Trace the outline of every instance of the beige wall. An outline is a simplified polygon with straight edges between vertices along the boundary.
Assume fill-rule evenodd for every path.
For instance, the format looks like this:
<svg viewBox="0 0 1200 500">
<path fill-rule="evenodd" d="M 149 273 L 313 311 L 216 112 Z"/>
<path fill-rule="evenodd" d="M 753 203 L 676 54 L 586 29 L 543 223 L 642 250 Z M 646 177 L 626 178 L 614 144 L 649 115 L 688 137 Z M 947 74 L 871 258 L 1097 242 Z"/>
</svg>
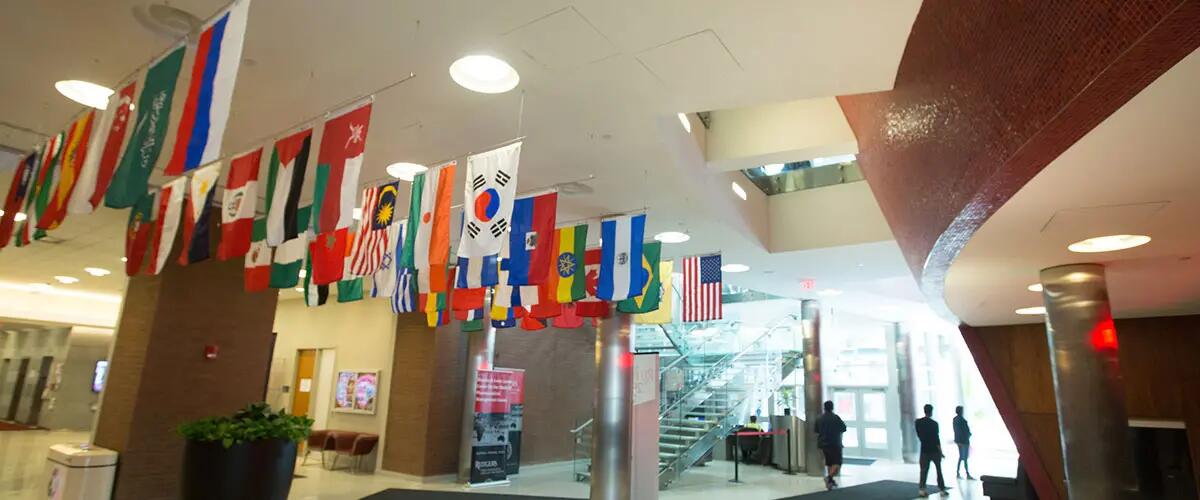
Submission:
<svg viewBox="0 0 1200 500">
<path fill-rule="evenodd" d="M 302 299 L 280 300 L 275 316 L 274 329 L 277 335 L 272 364 L 272 373 L 268 389 L 268 402 L 277 407 L 290 408 L 294 386 L 285 395 L 280 391 L 283 385 L 291 386 L 294 375 L 296 355 L 298 349 L 336 349 L 335 371 L 346 370 L 381 371 L 376 415 L 370 415 L 329 412 L 325 428 L 379 434 L 383 433 L 390 389 L 393 343 L 396 327 L 396 317 L 385 300 L 367 298 L 362 301 L 340 304 L 333 300 L 321 307 L 307 307 Z M 333 384 L 334 380 L 315 380 L 314 384 Z M 290 290 L 284 290 L 282 294 L 296 294 Z"/>
</svg>

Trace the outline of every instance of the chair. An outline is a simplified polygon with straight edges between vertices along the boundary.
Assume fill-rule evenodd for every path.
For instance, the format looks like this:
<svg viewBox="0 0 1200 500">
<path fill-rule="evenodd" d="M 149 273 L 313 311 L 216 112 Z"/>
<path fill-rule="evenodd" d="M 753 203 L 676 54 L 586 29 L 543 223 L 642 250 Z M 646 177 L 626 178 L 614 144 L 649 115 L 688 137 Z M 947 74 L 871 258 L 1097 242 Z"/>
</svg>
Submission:
<svg viewBox="0 0 1200 500">
<path fill-rule="evenodd" d="M 324 451 L 333 447 L 333 443 L 330 437 L 330 431 L 326 430 L 313 430 L 310 434 L 306 442 L 305 453 L 302 461 L 302 465 L 306 464 L 307 458 L 311 451 L 316 451 L 321 452 L 322 465 L 324 465 Z"/>
<path fill-rule="evenodd" d="M 377 445 L 379 437 L 373 434 L 358 434 L 349 446 L 345 448 L 338 446 L 334 460 L 336 464 L 337 455 L 345 455 L 354 459 L 354 464 L 351 468 L 352 472 L 361 470 L 361 461 L 363 457 L 369 455 Z"/>
<path fill-rule="evenodd" d="M 336 452 L 332 463 L 327 470 L 336 470 L 337 456 L 352 449 L 354 441 L 358 437 L 358 433 L 346 431 L 330 431 L 330 443 L 326 448 L 327 450 L 331 449 Z"/>
</svg>

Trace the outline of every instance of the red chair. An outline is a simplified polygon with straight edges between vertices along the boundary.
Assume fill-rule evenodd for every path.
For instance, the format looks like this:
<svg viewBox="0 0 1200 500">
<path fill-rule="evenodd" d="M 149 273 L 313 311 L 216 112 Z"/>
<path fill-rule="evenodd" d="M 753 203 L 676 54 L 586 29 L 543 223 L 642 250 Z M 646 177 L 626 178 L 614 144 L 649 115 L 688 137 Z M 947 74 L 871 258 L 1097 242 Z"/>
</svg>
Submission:
<svg viewBox="0 0 1200 500">
<path fill-rule="evenodd" d="M 335 452 L 334 460 L 328 470 L 336 470 L 337 457 L 344 454 L 349 455 L 354 448 L 354 444 L 359 435 L 358 433 L 345 431 L 329 431 L 332 446 L 325 448 L 328 449 L 332 448 Z"/>
<path fill-rule="evenodd" d="M 378 435 L 370 434 L 358 434 L 350 445 L 344 448 L 338 445 L 334 459 L 334 463 L 336 466 L 337 456 L 341 455 L 345 455 L 354 459 L 354 464 L 351 468 L 351 471 L 356 472 L 361 470 L 361 462 L 363 457 L 371 454 L 374 449 L 377 445 L 379 439 Z"/>
<path fill-rule="evenodd" d="M 310 434 L 306 442 L 305 453 L 301 464 L 305 466 L 308 455 L 312 451 L 316 451 L 321 452 L 322 465 L 324 465 L 324 451 L 328 449 L 332 449 L 334 444 L 329 430 L 313 430 Z"/>
</svg>

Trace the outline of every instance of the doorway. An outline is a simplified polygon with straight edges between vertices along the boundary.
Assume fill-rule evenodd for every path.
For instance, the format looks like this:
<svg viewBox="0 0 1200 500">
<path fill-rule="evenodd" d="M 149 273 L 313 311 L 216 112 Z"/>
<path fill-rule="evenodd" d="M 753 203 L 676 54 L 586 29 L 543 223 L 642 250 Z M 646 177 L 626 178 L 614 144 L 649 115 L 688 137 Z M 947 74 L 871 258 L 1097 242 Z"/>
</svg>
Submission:
<svg viewBox="0 0 1200 500">
<path fill-rule="evenodd" d="M 14 381 L 12 394 L 5 418 L 5 420 L 12 421 L 16 421 L 17 413 L 20 404 L 21 398 L 25 383 L 26 375 L 30 362 L 30 358 L 22 358 L 18 364 L 15 381 Z"/>
<path fill-rule="evenodd" d="M 43 403 L 43 397 L 48 383 L 51 370 L 55 359 L 51 356 L 43 356 L 41 362 L 31 399 L 30 410 L 24 423 L 31 426 L 38 426 Z"/>
<path fill-rule="evenodd" d="M 887 387 L 830 387 L 836 413 L 844 419 L 847 429 L 843 441 L 845 455 L 852 456 L 882 458 L 888 457 L 891 446 L 888 428 L 888 420 Z"/>
<path fill-rule="evenodd" d="M 293 379 L 293 385 L 295 389 L 290 410 L 292 415 L 301 416 L 309 416 L 311 407 L 313 386 L 313 381 L 316 371 L 317 349 L 302 349 L 297 351 L 296 369 Z"/>
</svg>

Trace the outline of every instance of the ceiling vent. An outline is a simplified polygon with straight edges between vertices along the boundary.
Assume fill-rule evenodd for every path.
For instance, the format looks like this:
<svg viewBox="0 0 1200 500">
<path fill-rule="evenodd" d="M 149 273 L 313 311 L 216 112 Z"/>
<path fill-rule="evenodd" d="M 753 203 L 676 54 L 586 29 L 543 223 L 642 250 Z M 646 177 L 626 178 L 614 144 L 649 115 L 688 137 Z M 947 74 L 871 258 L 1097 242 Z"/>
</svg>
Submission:
<svg viewBox="0 0 1200 500">
<path fill-rule="evenodd" d="M 132 12 L 138 23 L 154 34 L 170 40 L 176 40 L 197 31 L 202 24 L 202 20 L 192 14 L 180 9 L 163 4 L 146 4 L 133 7 Z"/>
</svg>

